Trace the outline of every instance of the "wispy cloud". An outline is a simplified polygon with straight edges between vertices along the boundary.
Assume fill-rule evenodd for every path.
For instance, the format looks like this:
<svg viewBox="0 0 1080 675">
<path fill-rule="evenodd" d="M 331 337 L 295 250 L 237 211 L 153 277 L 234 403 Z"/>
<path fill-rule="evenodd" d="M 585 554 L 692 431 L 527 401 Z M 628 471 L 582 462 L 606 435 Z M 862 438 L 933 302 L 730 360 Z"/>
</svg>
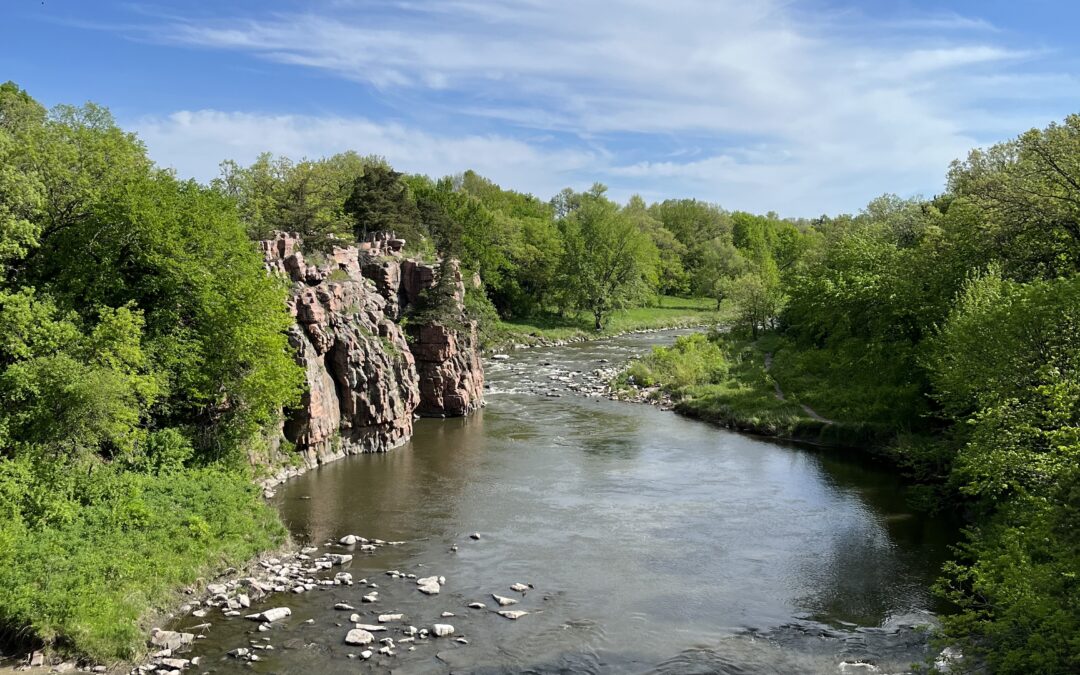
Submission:
<svg viewBox="0 0 1080 675">
<path fill-rule="evenodd" d="M 383 143 L 391 160 L 441 167 L 456 158 L 463 162 L 452 169 L 519 166 L 539 158 L 551 174 L 568 176 L 589 167 L 624 191 L 654 191 L 679 179 L 702 195 L 741 208 L 761 208 L 768 197 L 773 208 L 806 213 L 855 208 L 880 191 L 916 192 L 937 190 L 948 162 L 972 146 L 1018 132 L 1017 120 L 1044 123 L 1061 104 L 1063 81 L 1075 92 L 1076 78 L 1041 66 L 1042 51 L 1011 47 L 992 26 L 977 18 L 940 14 L 876 21 L 851 12 L 842 16 L 808 12 L 798 1 L 672 0 L 661 4 L 647 0 L 515 0 L 375 3 L 339 1 L 320 10 L 208 20 L 169 20 L 152 27 L 156 39 L 179 45 L 252 54 L 267 61 L 320 70 L 389 94 L 403 92 L 414 102 L 430 95 L 445 115 L 501 126 L 498 137 L 435 138 L 439 161 L 422 159 L 424 143 L 439 133 L 339 119 L 224 116 L 233 126 L 275 124 L 293 153 L 313 155 L 333 136 L 363 151 L 383 152 L 360 142 Z M 539 129 L 570 137 L 561 150 L 514 139 Z M 669 158 L 684 137 L 711 156 L 678 163 Z M 537 191 L 552 183 L 529 168 L 530 180 L 515 187 Z M 195 127 L 159 122 L 147 128 L 175 135 Z M 1015 98 L 993 82 L 1003 76 L 1019 81 Z M 664 145 L 657 156 L 642 160 L 637 146 Z M 367 134 L 337 137 L 343 126 L 360 124 Z M 220 113 L 197 113 L 204 128 Z M 510 147 L 505 156 L 483 155 Z M 278 143 L 276 136 L 262 136 L 262 142 Z"/>
<path fill-rule="evenodd" d="M 206 181 L 216 176 L 218 162 L 227 158 L 250 164 L 262 151 L 296 159 L 321 157 L 349 150 L 387 157 L 401 170 L 439 176 L 471 168 L 502 181 L 509 185 L 535 185 L 540 194 L 552 194 L 565 185 L 578 180 L 577 171 L 597 168 L 600 157 L 590 152 L 532 144 L 516 139 L 492 135 L 447 137 L 393 123 L 388 124 L 357 117 L 315 117 L 292 115 L 272 115 L 203 110 L 178 112 L 167 116 L 142 118 L 132 125 L 158 163 L 175 168 L 180 175 Z"/>
</svg>

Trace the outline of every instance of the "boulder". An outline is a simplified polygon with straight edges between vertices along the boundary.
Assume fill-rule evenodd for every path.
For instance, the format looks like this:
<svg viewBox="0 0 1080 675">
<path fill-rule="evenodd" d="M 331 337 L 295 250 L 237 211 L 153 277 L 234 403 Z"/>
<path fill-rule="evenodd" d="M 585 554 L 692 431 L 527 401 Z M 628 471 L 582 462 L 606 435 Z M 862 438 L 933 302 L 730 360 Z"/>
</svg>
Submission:
<svg viewBox="0 0 1080 675">
<path fill-rule="evenodd" d="M 287 607 L 279 607 L 266 610 L 260 613 L 248 615 L 246 618 L 250 620 L 266 623 L 270 623 L 279 620 L 283 619 L 291 615 L 291 609 Z"/>
<path fill-rule="evenodd" d="M 356 628 L 349 631 L 345 637 L 345 643 L 351 645 L 363 646 L 372 643 L 375 638 L 371 633 L 362 629 Z"/>
<path fill-rule="evenodd" d="M 155 646 L 166 650 L 175 651 L 193 642 L 195 638 L 194 634 L 190 633 L 155 629 L 152 634 L 150 639 L 150 643 Z"/>
</svg>

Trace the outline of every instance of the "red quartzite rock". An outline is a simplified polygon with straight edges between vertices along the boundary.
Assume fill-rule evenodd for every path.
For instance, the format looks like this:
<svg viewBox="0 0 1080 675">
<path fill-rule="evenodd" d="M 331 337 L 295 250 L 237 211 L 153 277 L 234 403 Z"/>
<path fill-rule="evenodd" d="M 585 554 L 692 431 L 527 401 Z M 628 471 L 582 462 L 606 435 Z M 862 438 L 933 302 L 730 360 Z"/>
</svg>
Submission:
<svg viewBox="0 0 1080 675">
<path fill-rule="evenodd" d="M 466 415 L 482 405 L 483 371 L 477 348 L 476 325 L 462 321 L 463 331 L 438 324 L 421 325 L 411 346 L 395 319 L 427 289 L 435 285 L 436 269 L 423 263 L 400 259 L 404 242 L 391 235 L 374 235 L 359 247 L 335 247 L 322 265 L 312 265 L 304 259 L 298 234 L 277 232 L 274 238 L 260 243 L 267 270 L 294 282 L 288 306 L 297 323 L 288 332 L 297 363 L 305 370 L 307 390 L 298 409 L 290 412 L 283 429 L 309 468 L 350 454 L 385 451 L 403 443 L 411 436 L 414 413 L 432 416 Z M 455 297 L 460 311 L 463 286 L 455 264 Z"/>
</svg>

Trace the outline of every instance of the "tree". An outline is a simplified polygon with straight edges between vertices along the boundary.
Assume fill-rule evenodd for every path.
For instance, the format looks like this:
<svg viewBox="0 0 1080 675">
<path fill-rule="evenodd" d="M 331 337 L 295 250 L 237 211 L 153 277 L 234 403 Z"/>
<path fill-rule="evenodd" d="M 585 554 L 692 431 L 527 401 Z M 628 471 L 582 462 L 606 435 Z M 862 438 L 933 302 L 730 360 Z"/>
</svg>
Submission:
<svg viewBox="0 0 1080 675">
<path fill-rule="evenodd" d="M 79 108 L 59 106 L 46 117 L 24 116 L 16 129 L 17 143 L 10 143 L 10 126 L 0 127 L 0 180 L 21 189 L 5 191 L 0 247 L 4 265 L 0 283 L 0 322 L 9 328 L 7 347 L 0 346 L 0 377 L 6 378 L 6 425 L 21 442 L 39 446 L 80 448 L 108 455 L 138 446 L 147 428 L 179 427 L 196 442 L 201 458 L 235 457 L 298 394 L 302 375 L 292 360 L 284 330 L 292 323 L 284 304 L 285 290 L 263 270 L 261 256 L 246 236 L 231 198 L 155 168 L 137 138 L 118 129 L 107 110 L 90 104 Z M 26 180 L 10 181 L 12 166 Z"/>
<path fill-rule="evenodd" d="M 732 280 L 749 271 L 750 264 L 736 247 L 726 239 L 718 237 L 698 245 L 698 261 L 692 281 L 692 288 L 695 294 L 716 299 L 718 309 L 726 295 Z"/>
<path fill-rule="evenodd" d="M 364 240 L 370 232 L 393 232 L 409 241 L 418 242 L 426 237 L 414 199 L 400 173 L 385 166 L 372 166 L 354 180 L 351 192 L 344 204 L 344 210 L 354 218 L 356 238 Z"/>
<path fill-rule="evenodd" d="M 601 330 L 610 312 L 624 307 L 647 296 L 655 286 L 657 251 L 647 235 L 612 202 L 595 189 L 580 196 L 581 205 L 559 223 L 565 244 L 563 279 L 577 306 L 592 313 L 596 330 Z"/>
<path fill-rule="evenodd" d="M 624 214 L 633 221 L 637 228 L 648 236 L 658 251 L 656 272 L 657 289 L 660 294 L 675 295 L 686 294 L 689 290 L 689 277 L 683 263 L 689 248 L 658 220 L 651 215 L 643 199 L 638 195 L 633 195 L 623 210 Z"/>
<path fill-rule="evenodd" d="M 965 161 L 954 163 L 949 175 L 949 187 L 958 197 L 974 202 L 984 215 L 981 236 L 983 246 L 991 248 L 993 255 L 1003 262 L 1005 275 L 1018 279 L 1049 278 L 1076 271 L 1080 265 L 1080 115 L 1069 115 L 1062 124 L 1052 124 L 1041 130 L 1034 129 L 1013 140 L 971 152 Z"/>
<path fill-rule="evenodd" d="M 769 258 L 761 266 L 734 279 L 727 284 L 727 293 L 734 302 L 739 312 L 739 322 L 750 328 L 753 338 L 757 339 L 760 330 L 764 330 L 767 326 L 780 312 L 786 299 L 781 288 L 779 274 L 774 263 Z"/>
</svg>

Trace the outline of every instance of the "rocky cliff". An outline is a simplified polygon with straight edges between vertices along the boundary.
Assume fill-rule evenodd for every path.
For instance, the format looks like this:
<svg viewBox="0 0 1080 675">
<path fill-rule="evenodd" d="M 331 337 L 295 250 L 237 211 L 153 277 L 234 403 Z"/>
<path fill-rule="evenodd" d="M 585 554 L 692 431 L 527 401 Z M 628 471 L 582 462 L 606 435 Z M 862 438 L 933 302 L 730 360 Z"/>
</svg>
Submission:
<svg viewBox="0 0 1080 675">
<path fill-rule="evenodd" d="M 460 274 L 455 263 L 443 265 L 454 287 L 449 306 L 439 313 L 439 319 L 410 320 L 408 337 L 398 322 L 437 286 L 438 269 L 402 256 L 403 241 L 392 236 L 376 235 L 357 247 L 335 247 L 329 255 L 304 257 L 298 235 L 279 232 L 274 239 L 261 242 L 267 269 L 293 283 L 288 306 L 297 323 L 288 333 L 297 361 L 306 371 L 307 391 L 298 410 L 288 411 L 283 430 L 285 438 L 292 442 L 307 468 L 350 454 L 385 451 L 406 441 L 411 435 L 414 415 L 455 416 L 468 414 L 482 405 L 483 371 L 477 348 L 475 325 L 464 318 Z"/>
</svg>

